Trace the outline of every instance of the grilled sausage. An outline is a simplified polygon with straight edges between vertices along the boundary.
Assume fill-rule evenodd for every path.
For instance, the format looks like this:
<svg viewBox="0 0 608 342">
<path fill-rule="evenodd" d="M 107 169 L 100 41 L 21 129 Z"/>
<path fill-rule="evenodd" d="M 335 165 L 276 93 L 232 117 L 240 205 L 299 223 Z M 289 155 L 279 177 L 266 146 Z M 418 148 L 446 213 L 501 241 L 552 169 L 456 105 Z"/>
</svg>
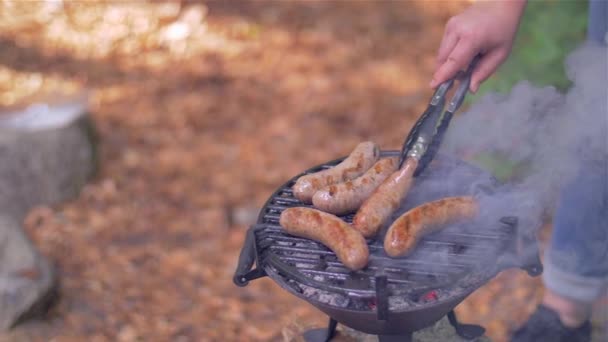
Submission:
<svg viewBox="0 0 608 342">
<path fill-rule="evenodd" d="M 427 203 L 409 210 L 398 218 L 389 228 L 386 235 L 384 243 L 384 248 L 387 254 L 392 257 L 402 256 L 408 254 L 413 250 L 417 243 L 423 236 L 439 230 L 450 224 L 458 222 L 472 219 L 478 214 L 479 208 L 477 201 L 472 197 L 465 196 L 463 197 L 450 197 Z"/>
<path fill-rule="evenodd" d="M 383 158 L 377 162 L 364 174 L 356 179 L 347 181 L 343 183 L 331 185 L 320 190 L 315 193 L 312 199 L 313 205 L 319 209 L 333 214 L 340 215 L 356 211 L 361 205 L 385 179 L 397 169 L 398 163 L 398 158 Z"/>
<path fill-rule="evenodd" d="M 415 159 L 407 159 L 402 168 L 394 172 L 377 187 L 370 197 L 365 200 L 357 212 L 353 220 L 353 227 L 361 233 L 365 237 L 371 237 L 375 235 L 381 226 L 392 214 L 397 209 L 409 190 L 413 180 L 413 174 L 418 164 Z"/>
<path fill-rule="evenodd" d="M 300 237 L 311 239 L 319 242 L 323 244 L 333 251 L 341 262 L 348 268 L 352 270 L 357 270 L 361 269 L 367 265 L 369 256 L 369 250 L 366 241 L 360 233 L 353 229 L 344 221 L 338 217 L 312 208 L 300 207 L 293 207 L 283 211 L 280 216 L 280 225 L 290 234 Z"/>
<path fill-rule="evenodd" d="M 357 178 L 368 170 L 378 160 L 380 153 L 378 146 L 371 142 L 362 142 L 356 146 L 349 156 L 340 163 L 332 168 L 303 176 L 298 179 L 292 189 L 295 197 L 301 201 L 308 204 L 312 203 L 312 198 L 315 192 L 326 186 Z"/>
</svg>

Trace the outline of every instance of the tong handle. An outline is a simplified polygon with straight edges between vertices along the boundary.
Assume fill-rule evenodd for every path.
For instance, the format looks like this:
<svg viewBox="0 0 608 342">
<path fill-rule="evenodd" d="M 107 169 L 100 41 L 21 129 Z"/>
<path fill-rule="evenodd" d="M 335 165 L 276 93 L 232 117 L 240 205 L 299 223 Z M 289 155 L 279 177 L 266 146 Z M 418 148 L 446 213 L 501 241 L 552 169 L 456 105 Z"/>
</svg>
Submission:
<svg viewBox="0 0 608 342">
<path fill-rule="evenodd" d="M 454 78 L 441 84 L 432 97 L 428 107 L 418 119 L 411 129 L 402 146 L 398 167 L 401 168 L 405 160 L 420 136 L 424 136 L 423 140 L 429 140 L 434 133 L 434 123 L 441 114 L 442 111 L 445 104 L 445 96 L 453 84 Z M 428 132 L 426 134 L 422 132 Z"/>
<path fill-rule="evenodd" d="M 453 115 L 452 112 L 447 111 L 441 116 L 441 121 L 437 128 L 437 130 L 426 151 L 420 158 L 417 169 L 414 173 L 414 177 L 417 177 L 430 163 L 434 158 L 438 151 L 450 121 Z"/>
<path fill-rule="evenodd" d="M 415 176 L 419 175 L 433 159 L 440 145 L 446 130 L 453 115 L 459 108 L 462 104 L 470 86 L 472 73 L 480 59 L 482 55 L 476 55 L 469 65 L 466 71 L 460 72 L 454 77 L 444 82 L 438 87 L 430 101 L 429 105 L 425 111 L 416 122 L 405 140 L 402 147 L 399 165 L 401 167 L 407 157 L 411 155 L 419 160 L 419 165 L 414 175 Z M 457 78 L 460 82 L 458 88 L 448 104 L 447 110 L 443 112 L 445 104 L 445 98 L 449 90 L 453 85 Z"/>
<path fill-rule="evenodd" d="M 448 106 L 447 111 L 454 113 L 457 111 L 464 101 L 464 99 L 469 89 L 472 75 L 472 73 L 477 65 L 482 55 L 476 55 L 473 59 L 464 73 L 460 73 L 456 77 L 460 79 L 460 83 Z"/>
<path fill-rule="evenodd" d="M 443 83 L 438 87 L 433 96 L 430 102 L 430 105 L 438 106 L 441 101 L 444 100 L 447 93 L 452 86 L 454 82 L 455 78 L 452 78 L 447 81 Z M 443 105 L 439 106 L 443 108 Z"/>
</svg>

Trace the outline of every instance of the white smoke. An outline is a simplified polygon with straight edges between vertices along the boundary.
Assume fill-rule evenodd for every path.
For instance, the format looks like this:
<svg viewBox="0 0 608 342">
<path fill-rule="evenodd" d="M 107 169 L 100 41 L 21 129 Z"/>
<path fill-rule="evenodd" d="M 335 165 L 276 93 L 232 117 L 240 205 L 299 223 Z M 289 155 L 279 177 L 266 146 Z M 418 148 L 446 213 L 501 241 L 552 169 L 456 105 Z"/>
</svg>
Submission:
<svg viewBox="0 0 608 342">
<path fill-rule="evenodd" d="M 498 198 L 494 198 L 496 205 L 507 199 L 517 207 L 513 210 L 527 210 L 518 214 L 529 219 L 540 216 L 541 212 L 554 206 L 560 187 L 582 167 L 593 160 L 605 160 L 608 156 L 608 60 L 606 47 L 585 43 L 570 54 L 565 63 L 567 75 L 573 84 L 564 95 L 551 87 L 536 87 L 526 81 L 518 83 L 508 95 L 489 94 L 483 97 L 467 111 L 454 119 L 447 132 L 442 148 L 446 152 L 461 155 L 467 151 L 498 153 L 513 162 L 527 164 L 527 172 L 509 192 Z"/>
</svg>

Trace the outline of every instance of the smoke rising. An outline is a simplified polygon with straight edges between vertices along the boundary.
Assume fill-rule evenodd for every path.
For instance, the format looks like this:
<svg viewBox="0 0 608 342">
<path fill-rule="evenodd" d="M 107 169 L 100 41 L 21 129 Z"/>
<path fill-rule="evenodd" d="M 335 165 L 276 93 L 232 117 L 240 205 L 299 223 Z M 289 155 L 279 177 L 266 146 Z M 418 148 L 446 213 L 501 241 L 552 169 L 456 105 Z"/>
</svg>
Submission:
<svg viewBox="0 0 608 342">
<path fill-rule="evenodd" d="M 605 180 L 608 175 L 608 50 L 606 46 L 598 46 L 591 43 L 585 43 L 572 52 L 565 61 L 565 70 L 573 85 L 563 94 L 551 87 L 536 87 L 525 81 L 516 85 L 508 95 L 488 94 L 452 121 L 442 146 L 442 152 L 467 158 L 477 153 L 484 152 L 498 154 L 518 164 L 526 165 L 526 171 L 514 181 L 498 190 L 498 194 L 481 196 L 483 219 L 489 222 L 504 213 L 519 217 L 519 228 L 532 231 L 541 227 L 544 212 L 555 209 L 560 191 L 578 172 L 592 164 L 602 166 Z M 596 251 L 597 255 L 606 255 L 605 235 L 587 233 L 590 241 L 585 242 L 588 250 Z M 510 263 L 533 257 L 537 251 L 525 245 L 515 260 L 505 260 Z M 606 187 L 606 182 L 596 185 Z M 573 257 L 569 256 L 564 260 L 569 261 Z M 603 197 L 604 205 L 608 199 Z"/>
<path fill-rule="evenodd" d="M 607 49 L 588 43 L 580 46 L 567 57 L 565 64 L 567 75 L 573 84 L 564 94 L 552 87 L 536 87 L 526 80 L 517 84 L 508 95 L 487 94 L 465 112 L 453 119 L 442 146 L 441 154 L 468 158 L 471 152 L 497 154 L 516 164 L 525 165 L 525 171 L 517 178 L 497 187 L 492 182 L 469 168 L 446 165 L 445 169 L 425 172 L 426 176 L 415 182 L 402 207 L 395 213 L 393 220 L 408 209 L 426 202 L 449 196 L 474 195 L 479 199 L 481 216 L 476 224 L 448 227 L 444 231 L 479 233 L 479 227 L 495 227 L 500 218 L 506 216 L 516 216 L 519 222 L 518 226 L 524 234 L 530 234 L 542 226 L 545 212 L 549 212 L 555 207 L 561 188 L 575 175 L 580 167 L 585 167 L 588 163 L 608 160 L 608 103 L 607 89 L 608 82 Z M 423 259 L 449 262 L 448 251 L 437 250 L 433 256 L 425 255 Z M 525 255 L 536 253 L 536 248 L 532 249 L 521 251 Z M 372 263 L 382 264 L 381 260 L 372 254 Z M 408 258 L 416 258 L 418 251 Z M 484 241 L 472 241 L 484 245 Z"/>
<path fill-rule="evenodd" d="M 443 144 L 444 151 L 463 156 L 471 151 L 497 153 L 511 161 L 526 166 L 526 173 L 499 196 L 489 196 L 486 205 L 500 207 L 509 206 L 521 219 L 528 220 L 521 225 L 539 226 L 542 211 L 554 207 L 560 188 L 575 175 L 579 168 L 594 162 L 606 162 L 608 154 L 608 87 L 607 50 L 605 46 L 598 46 L 592 43 L 584 43 L 567 57 L 565 64 L 567 76 L 573 83 L 564 95 L 552 87 L 536 87 L 527 81 L 519 82 L 508 95 L 488 94 L 475 104 L 468 111 L 453 119 Z"/>
</svg>

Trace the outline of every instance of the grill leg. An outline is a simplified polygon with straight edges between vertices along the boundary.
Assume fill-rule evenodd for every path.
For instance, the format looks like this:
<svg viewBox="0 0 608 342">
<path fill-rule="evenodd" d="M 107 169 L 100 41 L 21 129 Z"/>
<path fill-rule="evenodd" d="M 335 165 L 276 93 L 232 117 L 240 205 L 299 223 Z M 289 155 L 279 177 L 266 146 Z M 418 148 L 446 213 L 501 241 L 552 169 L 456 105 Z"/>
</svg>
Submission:
<svg viewBox="0 0 608 342">
<path fill-rule="evenodd" d="M 323 328 L 313 329 L 306 331 L 303 335 L 306 342 L 329 342 L 334 337 L 337 325 L 337 321 L 330 317 L 327 329 Z"/>
<path fill-rule="evenodd" d="M 456 317 L 454 310 L 453 310 L 448 313 L 448 319 L 450 323 L 455 329 L 457 334 L 464 339 L 469 340 L 475 339 L 482 336 L 485 332 L 485 328 L 478 325 L 470 324 L 464 324 L 459 322 Z"/>
<path fill-rule="evenodd" d="M 412 334 L 410 333 L 411 334 L 399 335 L 378 335 L 378 338 L 379 342 L 411 342 L 412 340 Z"/>
</svg>

